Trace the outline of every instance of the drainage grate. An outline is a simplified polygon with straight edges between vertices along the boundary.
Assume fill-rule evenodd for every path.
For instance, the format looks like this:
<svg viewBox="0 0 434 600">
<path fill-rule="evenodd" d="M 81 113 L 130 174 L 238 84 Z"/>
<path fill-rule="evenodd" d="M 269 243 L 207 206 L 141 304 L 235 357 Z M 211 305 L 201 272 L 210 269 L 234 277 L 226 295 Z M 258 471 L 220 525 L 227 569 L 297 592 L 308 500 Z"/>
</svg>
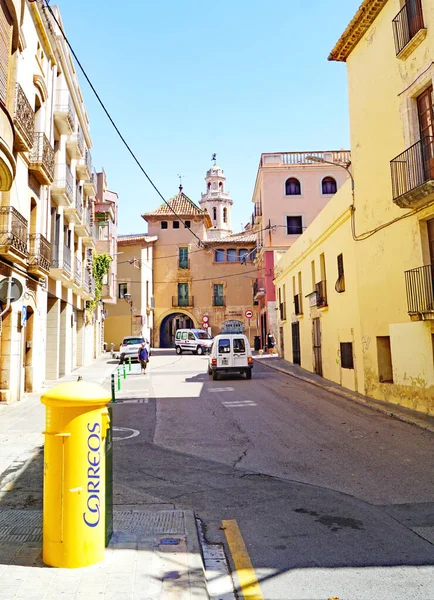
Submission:
<svg viewBox="0 0 434 600">
<path fill-rule="evenodd" d="M 14 509 L 0 509 L 0 541 L 19 542 L 38 542 L 42 541 L 42 510 Z"/>
<path fill-rule="evenodd" d="M 148 511 L 137 511 L 133 512 L 121 511 L 114 511 L 114 530 L 135 534 L 185 534 L 184 516 L 183 511 L 160 511 L 156 512 Z"/>
</svg>

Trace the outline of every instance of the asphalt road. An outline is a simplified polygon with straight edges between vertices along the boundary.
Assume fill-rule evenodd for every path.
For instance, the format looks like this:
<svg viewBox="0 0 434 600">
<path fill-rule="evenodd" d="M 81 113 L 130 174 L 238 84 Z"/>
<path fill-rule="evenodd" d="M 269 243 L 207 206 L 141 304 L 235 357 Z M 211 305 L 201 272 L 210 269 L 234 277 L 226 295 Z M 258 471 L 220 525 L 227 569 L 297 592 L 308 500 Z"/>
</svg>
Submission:
<svg viewBox="0 0 434 600">
<path fill-rule="evenodd" d="M 208 541 L 224 543 L 229 559 L 233 561 L 221 520 L 236 521 L 266 600 L 324 600 L 334 596 L 344 600 L 425 600 L 434 599 L 434 521 L 433 434 L 388 417 L 256 363 L 251 381 L 228 376 L 214 382 L 206 373 L 207 358 L 154 351 L 147 375 L 130 375 L 114 409 L 115 443 L 115 505 L 192 509 L 202 521 Z"/>
</svg>

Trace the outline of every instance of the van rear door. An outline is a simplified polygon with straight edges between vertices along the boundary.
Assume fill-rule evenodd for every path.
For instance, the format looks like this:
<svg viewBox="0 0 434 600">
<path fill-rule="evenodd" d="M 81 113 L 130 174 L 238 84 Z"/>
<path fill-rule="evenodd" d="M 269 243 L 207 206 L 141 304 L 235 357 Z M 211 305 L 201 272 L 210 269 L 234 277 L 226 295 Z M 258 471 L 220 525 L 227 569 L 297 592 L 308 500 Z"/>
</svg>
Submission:
<svg viewBox="0 0 434 600">
<path fill-rule="evenodd" d="M 217 368 L 225 368 L 233 366 L 232 361 L 231 342 L 230 338 L 220 338 L 217 342 Z"/>
<path fill-rule="evenodd" d="M 247 354 L 246 345 L 244 337 L 234 337 L 232 341 L 233 341 L 233 366 L 236 368 L 241 368 L 243 369 L 247 367 L 248 363 L 247 358 Z"/>
</svg>

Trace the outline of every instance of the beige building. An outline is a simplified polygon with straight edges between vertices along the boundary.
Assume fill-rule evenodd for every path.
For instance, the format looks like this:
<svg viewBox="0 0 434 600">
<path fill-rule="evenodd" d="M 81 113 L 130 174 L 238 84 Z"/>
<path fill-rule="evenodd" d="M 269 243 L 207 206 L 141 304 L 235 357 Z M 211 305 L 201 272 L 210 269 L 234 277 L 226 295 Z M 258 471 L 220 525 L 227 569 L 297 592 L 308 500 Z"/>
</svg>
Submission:
<svg viewBox="0 0 434 600">
<path fill-rule="evenodd" d="M 100 351 L 102 322 L 99 308 L 93 313 L 86 312 L 86 301 L 94 299 L 94 284 L 92 266 L 96 235 L 93 202 L 96 192 L 96 177 L 92 169 L 90 150 L 89 122 L 69 50 L 52 15 L 39 3 L 10 2 L 0 4 L 1 29 L 8 33 L 0 38 L 0 116 L 5 114 L 0 137 L 5 146 L 0 148 L 1 197 L 0 202 L 0 280 L 1 298 L 0 376 L 0 401 L 20 400 L 24 392 L 39 389 L 45 379 L 54 379 L 93 359 Z M 13 277 L 13 301 L 10 306 L 7 301 L 8 277 Z M 52 7 L 56 19 L 61 23 L 58 7 Z M 11 46 L 12 54 L 7 65 L 5 59 Z"/>
<path fill-rule="evenodd" d="M 257 332 L 256 319 L 246 319 L 245 312 L 253 309 L 253 283 L 255 278 L 254 257 L 257 237 L 250 231 L 231 234 L 231 208 L 233 202 L 226 188 L 226 179 L 223 171 L 215 162 L 206 175 L 206 191 L 201 198 L 202 209 L 185 195 L 181 185 L 178 194 L 156 209 L 143 215 L 148 225 L 148 235 L 155 236 L 153 270 L 155 307 L 154 345 L 161 347 L 172 347 L 176 329 L 184 327 L 204 328 L 208 325 L 212 334 L 217 334 L 224 328 L 238 327 L 250 334 L 251 343 Z"/>
<path fill-rule="evenodd" d="M 153 343 L 153 316 L 154 308 L 153 285 L 153 266 L 154 244 L 158 238 L 142 234 L 122 235 L 117 238 L 118 259 L 117 266 L 117 277 L 113 284 L 117 302 L 106 305 L 106 317 L 104 323 L 104 338 L 109 349 L 112 343 L 117 351 L 123 339 L 126 336 L 141 336 Z"/>
</svg>

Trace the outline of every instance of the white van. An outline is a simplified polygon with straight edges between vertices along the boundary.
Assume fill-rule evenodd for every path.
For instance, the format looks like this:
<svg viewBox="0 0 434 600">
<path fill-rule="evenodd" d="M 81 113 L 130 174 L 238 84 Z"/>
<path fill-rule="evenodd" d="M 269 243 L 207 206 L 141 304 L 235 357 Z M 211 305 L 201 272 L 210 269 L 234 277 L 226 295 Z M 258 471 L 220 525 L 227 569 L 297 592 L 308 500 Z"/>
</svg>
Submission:
<svg viewBox="0 0 434 600">
<path fill-rule="evenodd" d="M 189 351 L 201 355 L 210 350 L 213 340 L 213 339 L 206 331 L 198 329 L 177 329 L 175 336 L 175 344 L 176 352 L 178 355 L 185 351 Z"/>
<path fill-rule="evenodd" d="M 214 339 L 210 354 L 208 361 L 208 374 L 213 376 L 213 380 L 217 379 L 219 373 L 245 373 L 247 379 L 251 379 L 252 374 L 253 362 L 251 350 L 248 338 L 242 334 L 219 334 Z"/>
</svg>

